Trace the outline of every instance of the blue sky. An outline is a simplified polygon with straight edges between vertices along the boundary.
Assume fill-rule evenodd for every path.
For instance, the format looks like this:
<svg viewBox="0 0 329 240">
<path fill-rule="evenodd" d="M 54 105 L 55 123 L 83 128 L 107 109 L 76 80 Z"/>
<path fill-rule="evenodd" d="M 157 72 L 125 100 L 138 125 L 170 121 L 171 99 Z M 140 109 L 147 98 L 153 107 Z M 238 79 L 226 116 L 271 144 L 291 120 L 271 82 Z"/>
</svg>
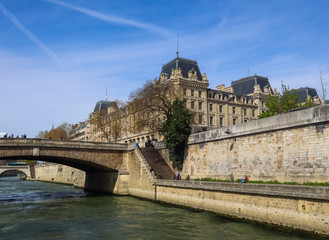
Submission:
<svg viewBox="0 0 329 240">
<path fill-rule="evenodd" d="M 207 73 L 211 89 L 220 84 L 230 85 L 231 81 L 248 76 L 248 62 L 251 74 L 268 76 L 272 87 L 280 90 L 281 80 L 292 89 L 307 86 L 320 89 L 319 78 L 320 68 L 326 81 L 329 77 L 329 1 L 324 0 L 244 1 L 195 1 L 150 1 L 56 0 L 0 0 L 0 131 L 21 135 L 25 133 L 30 137 L 36 136 L 39 131 L 49 129 L 64 122 L 75 123 L 86 120 L 98 100 L 104 99 L 106 88 L 110 100 L 118 99 L 127 100 L 129 93 L 142 85 L 145 81 L 159 76 L 162 65 L 176 57 L 177 33 L 179 37 L 179 49 L 181 57 L 197 60 L 202 73 Z"/>
</svg>

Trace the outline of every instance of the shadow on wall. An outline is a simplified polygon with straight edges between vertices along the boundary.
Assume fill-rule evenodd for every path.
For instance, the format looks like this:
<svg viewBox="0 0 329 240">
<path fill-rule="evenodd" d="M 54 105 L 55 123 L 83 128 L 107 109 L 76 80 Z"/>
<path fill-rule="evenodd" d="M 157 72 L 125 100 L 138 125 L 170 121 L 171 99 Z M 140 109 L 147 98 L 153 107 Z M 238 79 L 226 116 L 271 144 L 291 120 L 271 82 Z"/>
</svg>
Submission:
<svg viewBox="0 0 329 240">
<path fill-rule="evenodd" d="M 119 173 L 117 172 L 86 172 L 86 177 L 84 190 L 88 192 L 97 192 L 108 193 L 112 194 L 117 183 Z"/>
</svg>

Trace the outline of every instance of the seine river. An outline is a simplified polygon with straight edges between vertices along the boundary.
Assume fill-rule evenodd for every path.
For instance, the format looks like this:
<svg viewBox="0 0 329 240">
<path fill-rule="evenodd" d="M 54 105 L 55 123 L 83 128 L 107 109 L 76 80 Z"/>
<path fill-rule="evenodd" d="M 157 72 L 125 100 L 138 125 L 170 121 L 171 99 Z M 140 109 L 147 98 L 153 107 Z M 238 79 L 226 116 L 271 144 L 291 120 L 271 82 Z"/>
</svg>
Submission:
<svg viewBox="0 0 329 240">
<path fill-rule="evenodd" d="M 104 196 L 88 195 L 81 190 L 70 186 L 32 181 L 20 181 L 9 178 L 0 178 L 0 240 L 16 240 L 21 239 L 25 240 L 72 239 L 178 239 L 212 239 L 235 240 L 250 239 L 254 240 L 263 239 L 269 240 L 284 239 L 290 240 L 307 239 L 294 236 L 283 235 L 275 232 L 268 231 L 254 225 L 225 220 L 213 214 L 174 207 L 130 197 Z"/>
</svg>

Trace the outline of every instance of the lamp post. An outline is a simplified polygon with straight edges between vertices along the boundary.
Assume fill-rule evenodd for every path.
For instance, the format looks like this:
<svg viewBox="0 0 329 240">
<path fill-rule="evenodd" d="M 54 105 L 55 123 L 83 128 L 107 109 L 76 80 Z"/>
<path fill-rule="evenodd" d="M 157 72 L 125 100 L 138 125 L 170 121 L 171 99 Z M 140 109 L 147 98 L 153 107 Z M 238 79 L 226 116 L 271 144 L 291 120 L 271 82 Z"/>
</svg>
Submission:
<svg viewBox="0 0 329 240">
<path fill-rule="evenodd" d="M 231 134 L 233 138 L 233 141 L 236 142 L 236 138 L 233 133 L 228 127 L 225 131 L 226 134 Z"/>
</svg>

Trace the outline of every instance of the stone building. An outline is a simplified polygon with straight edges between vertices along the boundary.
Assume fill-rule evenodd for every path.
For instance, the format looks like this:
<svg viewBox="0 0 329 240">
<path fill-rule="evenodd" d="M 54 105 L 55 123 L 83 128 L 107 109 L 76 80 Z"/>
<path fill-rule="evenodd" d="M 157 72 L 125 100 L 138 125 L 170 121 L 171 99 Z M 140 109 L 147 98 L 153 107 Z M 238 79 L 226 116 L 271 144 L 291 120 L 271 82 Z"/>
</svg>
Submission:
<svg viewBox="0 0 329 240">
<path fill-rule="evenodd" d="M 194 113 L 193 122 L 193 126 L 210 127 L 208 128 L 233 125 L 257 119 L 258 115 L 266 110 L 264 102 L 272 91 L 268 78 L 256 75 L 247 77 L 236 81 L 232 81 L 232 85 L 225 88 L 224 84 L 218 86 L 214 89 L 209 89 L 209 81 L 206 74 L 201 74 L 197 62 L 192 60 L 177 57 L 163 66 L 160 75 L 160 82 L 171 81 L 176 83 L 180 91 L 180 97 L 186 100 L 186 108 L 190 110 Z"/>
<path fill-rule="evenodd" d="M 79 122 L 75 128 L 74 128 L 70 134 L 70 140 L 77 141 L 89 141 L 91 137 L 90 128 L 90 124 L 87 122 Z"/>
<path fill-rule="evenodd" d="M 209 89 L 209 81 L 206 74 L 200 71 L 197 61 L 183 58 L 177 57 L 162 66 L 161 72 L 159 78 L 154 80 L 154 84 L 165 84 L 169 83 L 173 84 L 176 95 L 181 99 L 186 99 L 186 108 L 190 110 L 193 114 L 192 124 L 195 129 L 208 129 L 227 126 L 251 121 L 257 119 L 258 115 L 265 111 L 265 101 L 268 97 L 269 93 L 273 93 L 268 78 L 256 75 L 232 81 L 231 86 L 219 85 L 214 89 Z M 139 125 L 138 116 L 145 114 L 143 110 L 128 103 L 125 107 L 120 109 L 120 117 L 110 123 L 115 124 L 120 126 L 120 137 L 115 141 L 122 142 L 127 142 L 136 141 L 143 145 L 148 139 L 156 139 L 161 140 L 161 137 L 156 129 Z M 96 105 L 94 111 L 108 109 L 108 115 L 114 114 L 110 101 L 99 101 Z M 104 141 L 101 133 L 97 132 L 93 126 L 89 126 L 91 135 L 87 140 L 96 141 Z M 160 123 L 165 119 L 162 117 L 157 117 L 156 122 Z"/>
<path fill-rule="evenodd" d="M 307 99 L 311 99 L 311 100 L 314 104 L 315 105 L 321 104 L 321 101 L 319 97 L 315 88 L 305 87 L 301 87 L 297 89 L 294 89 L 298 97 L 298 102 L 300 103 L 306 101 Z"/>
</svg>

